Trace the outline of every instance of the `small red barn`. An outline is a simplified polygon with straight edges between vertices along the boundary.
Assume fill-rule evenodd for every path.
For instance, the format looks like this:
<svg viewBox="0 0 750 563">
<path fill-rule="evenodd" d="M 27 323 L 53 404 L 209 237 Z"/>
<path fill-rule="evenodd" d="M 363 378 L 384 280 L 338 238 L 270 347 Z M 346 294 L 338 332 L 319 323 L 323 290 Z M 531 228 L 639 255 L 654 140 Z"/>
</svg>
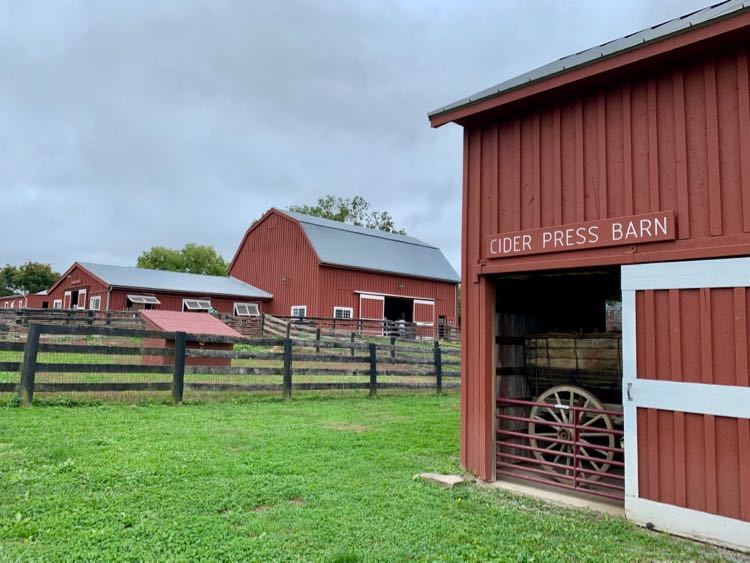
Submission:
<svg viewBox="0 0 750 563">
<path fill-rule="evenodd" d="M 190 335 L 185 346 L 189 349 L 214 350 L 226 350 L 230 351 L 234 348 L 232 343 L 215 343 L 202 341 L 194 336 L 225 336 L 240 339 L 242 335 L 213 316 L 207 313 L 184 312 L 155 310 L 140 310 L 140 316 L 144 319 L 147 330 L 158 330 L 171 333 L 178 332 L 184 332 Z M 187 357 L 185 361 L 185 366 L 231 366 L 231 358 Z M 150 338 L 145 340 L 145 347 L 174 348 L 175 342 L 173 338 L 161 339 Z M 173 360 L 171 356 L 146 356 L 142 359 L 144 364 L 171 365 Z"/>
<path fill-rule="evenodd" d="M 439 248 L 409 236 L 399 235 L 272 208 L 247 231 L 230 265 L 230 275 L 261 288 L 274 295 L 266 311 L 275 315 L 337 318 L 344 319 L 404 320 L 432 327 L 440 325 L 457 325 L 457 289 L 459 278 Z"/>
<path fill-rule="evenodd" d="M 272 295 L 238 279 L 228 276 L 214 276 L 79 262 L 75 262 L 48 290 L 47 300 L 53 309 L 80 309 L 117 311 L 154 309 L 176 311 L 208 311 L 213 309 L 223 313 L 244 316 L 259 314 Z"/>
<path fill-rule="evenodd" d="M 22 309 L 27 308 L 34 309 L 49 308 L 49 301 L 47 295 L 47 291 L 42 291 L 37 293 L 22 295 L 18 294 L 9 296 L 0 297 L 0 308 Z"/>
<path fill-rule="evenodd" d="M 750 549 L 750 54 L 750 4 L 731 0 L 559 60 L 430 113 L 434 128 L 453 121 L 464 128 L 462 260 L 463 288 L 461 416 L 461 463 L 485 480 L 520 480 L 621 499 L 629 519 L 662 529 Z"/>
</svg>

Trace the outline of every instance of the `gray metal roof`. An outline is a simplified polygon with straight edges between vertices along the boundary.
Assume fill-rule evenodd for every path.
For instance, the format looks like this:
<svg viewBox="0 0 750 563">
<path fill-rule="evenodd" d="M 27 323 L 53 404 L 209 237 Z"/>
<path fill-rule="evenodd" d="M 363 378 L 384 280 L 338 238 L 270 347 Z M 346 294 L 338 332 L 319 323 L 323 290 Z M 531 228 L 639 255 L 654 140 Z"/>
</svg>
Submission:
<svg viewBox="0 0 750 563">
<path fill-rule="evenodd" d="M 439 249 L 411 236 L 395 234 L 306 215 L 281 209 L 280 212 L 298 221 L 301 225 L 322 263 L 326 264 L 453 282 L 459 282 L 460 278 Z"/>
<path fill-rule="evenodd" d="M 737 15 L 744 11 L 750 10 L 750 0 L 725 0 L 725 1 L 609 42 L 560 59 L 500 83 L 492 87 L 430 112 L 428 116 L 433 117 L 528 85 L 599 61 L 646 45 L 714 22 L 721 19 Z"/>
<path fill-rule="evenodd" d="M 183 292 L 204 295 L 223 295 L 254 298 L 272 298 L 272 295 L 251 285 L 232 277 L 205 275 L 109 265 L 105 265 L 85 262 L 77 263 L 110 286 L 146 290 Z"/>
</svg>

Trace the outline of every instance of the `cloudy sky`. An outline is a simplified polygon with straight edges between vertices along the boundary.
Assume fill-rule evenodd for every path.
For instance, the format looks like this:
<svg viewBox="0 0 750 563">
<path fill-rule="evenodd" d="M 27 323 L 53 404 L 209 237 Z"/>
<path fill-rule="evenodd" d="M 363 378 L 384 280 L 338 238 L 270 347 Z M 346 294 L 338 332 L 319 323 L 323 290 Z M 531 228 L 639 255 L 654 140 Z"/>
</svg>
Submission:
<svg viewBox="0 0 750 563">
<path fill-rule="evenodd" d="M 132 266 L 140 252 L 156 244 L 179 247 L 188 242 L 213 245 L 229 259 L 250 222 L 271 206 L 311 203 L 324 194 L 363 195 L 375 208 L 389 211 L 408 233 L 440 246 L 456 268 L 460 260 L 461 130 L 456 125 L 430 130 L 426 112 L 550 61 L 702 7 L 708 0 L 592 0 L 398 1 L 288 0 L 64 1 L 0 0 L 0 192 L 2 196 L 0 264 L 34 260 L 48 262 L 61 272 L 77 259 Z"/>
</svg>

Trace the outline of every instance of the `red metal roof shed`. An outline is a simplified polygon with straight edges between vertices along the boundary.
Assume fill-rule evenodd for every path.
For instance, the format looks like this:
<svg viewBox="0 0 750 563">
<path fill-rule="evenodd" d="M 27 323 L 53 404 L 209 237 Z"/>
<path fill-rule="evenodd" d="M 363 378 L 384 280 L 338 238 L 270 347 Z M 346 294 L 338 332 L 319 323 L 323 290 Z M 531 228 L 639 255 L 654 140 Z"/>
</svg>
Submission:
<svg viewBox="0 0 750 563">
<path fill-rule="evenodd" d="M 229 351 L 233 349 L 233 343 L 205 343 L 200 341 L 200 336 L 221 336 L 241 338 L 241 334 L 208 313 L 183 312 L 156 310 L 142 310 L 140 313 L 145 322 L 148 329 L 155 330 L 161 330 L 168 333 L 183 332 L 199 337 L 193 338 L 189 337 L 186 345 L 188 349 Z M 200 357 L 188 356 L 185 362 L 186 366 L 231 366 L 231 358 Z M 146 339 L 146 347 L 162 347 L 173 348 L 175 344 L 173 337 L 163 339 Z M 171 356 L 145 356 L 143 362 L 147 364 L 162 364 L 171 365 L 173 360 Z"/>
</svg>

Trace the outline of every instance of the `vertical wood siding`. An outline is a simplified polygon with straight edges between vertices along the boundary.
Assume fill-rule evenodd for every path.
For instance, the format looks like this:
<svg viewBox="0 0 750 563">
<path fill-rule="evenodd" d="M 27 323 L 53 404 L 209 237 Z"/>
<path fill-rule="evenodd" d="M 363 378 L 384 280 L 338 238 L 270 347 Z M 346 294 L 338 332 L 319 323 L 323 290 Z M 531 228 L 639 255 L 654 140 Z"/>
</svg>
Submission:
<svg viewBox="0 0 750 563">
<path fill-rule="evenodd" d="M 738 519 L 750 520 L 750 420 L 652 409 L 638 409 L 638 431 L 639 495 L 644 498 Z M 636 292 L 636 316 L 637 372 L 640 379 L 750 387 L 748 355 L 748 288 L 732 288 L 649 290 Z"/>
<path fill-rule="evenodd" d="M 455 326 L 457 325 L 457 288 L 455 284 L 388 274 L 351 270 L 321 266 L 320 270 L 319 305 L 317 316 L 332 317 L 334 307 L 352 307 L 355 317 L 361 316 L 359 309 L 359 292 L 367 292 L 416 298 L 435 299 L 435 323 L 438 316 L 443 315 Z"/>
<path fill-rule="evenodd" d="M 74 291 L 82 289 L 87 289 L 87 307 L 92 296 L 102 296 L 101 309 L 106 308 L 106 294 L 107 286 L 101 283 L 80 266 L 75 266 L 68 274 L 65 278 L 47 297 L 49 301 L 49 308 L 53 307 L 54 300 L 63 300 L 65 291 Z M 72 280 L 81 280 L 81 283 L 73 284 Z"/>
<path fill-rule="evenodd" d="M 238 251 L 236 259 L 229 273 L 233 276 L 273 295 L 273 300 L 267 304 L 267 312 L 278 315 L 290 315 L 292 305 L 307 305 L 307 316 L 319 316 L 318 295 L 317 287 L 319 282 L 318 259 L 298 224 L 288 218 L 272 212 L 247 235 Z M 332 316 L 332 308 L 330 313 L 325 316 Z"/>
<path fill-rule="evenodd" d="M 491 292 L 483 291 L 486 278 L 496 273 L 742 255 L 750 255 L 750 130 L 749 59 L 746 46 L 726 43 L 720 46 L 705 45 L 698 57 L 694 52 L 681 60 L 609 79 L 606 86 L 593 86 L 559 93 L 553 98 L 476 117 L 465 122 L 462 251 L 463 307 L 462 464 L 483 478 L 492 478 L 494 410 L 485 407 L 494 394 L 491 354 L 492 325 L 484 320 L 491 311 Z M 655 338 L 666 339 L 668 356 L 653 356 L 659 364 L 670 362 L 668 368 L 688 379 L 730 381 L 730 359 L 746 358 L 747 352 L 736 349 L 715 326 L 715 319 L 729 310 L 730 299 L 741 299 L 731 292 L 652 295 L 654 316 L 647 322 Z M 676 211 L 677 240 L 673 241 L 483 261 L 482 244 L 487 235 L 672 209 Z M 693 343 L 694 335 L 681 334 L 682 342 L 668 340 L 664 323 L 687 316 L 712 338 Z"/>
</svg>

